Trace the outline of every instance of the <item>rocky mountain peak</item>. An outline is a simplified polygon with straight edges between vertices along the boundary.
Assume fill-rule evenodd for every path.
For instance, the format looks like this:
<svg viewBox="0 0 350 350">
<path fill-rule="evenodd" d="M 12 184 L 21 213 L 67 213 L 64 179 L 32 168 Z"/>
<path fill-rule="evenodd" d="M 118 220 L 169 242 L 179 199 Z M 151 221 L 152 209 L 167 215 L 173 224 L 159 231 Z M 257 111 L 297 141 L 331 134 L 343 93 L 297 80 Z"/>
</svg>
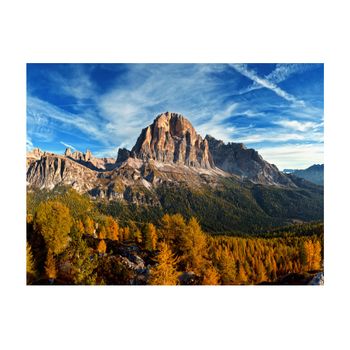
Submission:
<svg viewBox="0 0 350 350">
<path fill-rule="evenodd" d="M 45 153 L 42 151 L 38 148 L 33 148 L 31 151 L 27 152 L 27 157 L 39 159 L 41 158 L 41 156 Z"/>
<path fill-rule="evenodd" d="M 132 156 L 145 160 L 152 159 L 167 163 L 174 163 L 197 167 L 208 168 L 214 167 L 207 140 L 203 139 L 195 130 L 190 122 L 185 117 L 180 114 L 171 112 L 166 112 L 157 116 L 151 125 L 143 129 L 135 145 L 131 151 Z"/>
<path fill-rule="evenodd" d="M 206 139 L 209 145 L 209 149 L 214 161 L 215 165 L 219 168 L 229 173 L 237 175 L 256 183 L 272 185 L 277 185 L 294 186 L 293 182 L 284 174 L 280 172 L 276 166 L 265 161 L 257 151 L 253 149 L 249 149 L 242 143 L 238 143 L 230 142 L 226 144 L 221 140 L 218 140 L 207 134 Z"/>
<path fill-rule="evenodd" d="M 72 155 L 71 149 L 70 148 L 66 148 L 64 155 L 68 157 Z"/>
</svg>

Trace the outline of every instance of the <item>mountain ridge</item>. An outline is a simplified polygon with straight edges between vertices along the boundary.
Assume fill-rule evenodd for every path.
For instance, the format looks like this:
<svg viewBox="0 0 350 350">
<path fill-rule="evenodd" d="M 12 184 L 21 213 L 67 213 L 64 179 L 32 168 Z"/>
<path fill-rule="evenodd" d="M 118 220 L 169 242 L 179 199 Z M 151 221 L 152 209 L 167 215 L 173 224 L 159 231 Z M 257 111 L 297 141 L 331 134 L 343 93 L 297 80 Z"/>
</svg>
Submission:
<svg viewBox="0 0 350 350">
<path fill-rule="evenodd" d="M 253 149 L 249 149 L 239 143 L 225 143 L 208 135 L 204 138 L 197 134 L 191 123 L 181 115 L 168 112 L 158 116 L 153 123 L 143 130 L 132 150 L 119 149 L 117 158 L 97 158 L 88 150 L 84 153 L 67 149 L 63 155 L 59 155 L 35 149 L 27 154 L 27 179 L 28 191 L 49 190 L 62 186 L 71 187 L 80 193 L 88 194 L 92 199 L 105 204 L 109 208 L 115 206 L 122 209 L 117 214 L 121 216 L 126 207 L 138 208 L 149 215 L 156 216 L 160 213 L 181 213 L 186 216 L 193 216 L 199 217 L 207 231 L 223 230 L 238 230 L 243 227 L 247 230 L 255 229 L 260 225 L 264 227 L 287 224 L 296 221 L 318 220 L 323 218 L 323 191 L 317 186 L 291 175 L 283 174 L 273 165 L 267 162 Z"/>
</svg>

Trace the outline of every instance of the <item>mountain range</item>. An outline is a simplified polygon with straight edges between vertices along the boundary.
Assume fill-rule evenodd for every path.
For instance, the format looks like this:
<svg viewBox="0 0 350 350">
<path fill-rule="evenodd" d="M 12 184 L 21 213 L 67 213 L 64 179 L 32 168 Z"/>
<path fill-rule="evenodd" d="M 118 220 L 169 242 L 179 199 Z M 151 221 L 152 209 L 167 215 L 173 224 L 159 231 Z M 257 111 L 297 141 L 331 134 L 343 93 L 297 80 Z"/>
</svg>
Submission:
<svg viewBox="0 0 350 350">
<path fill-rule="evenodd" d="M 152 124 L 143 129 L 132 150 L 119 149 L 117 158 L 97 158 L 88 150 L 84 153 L 67 148 L 64 154 L 60 155 L 42 151 L 38 147 L 27 154 L 27 185 L 29 191 L 52 190 L 64 186 L 73 188 L 80 193 L 86 193 L 107 211 L 122 218 L 137 219 L 141 214 L 155 220 L 165 213 L 179 212 L 188 217 L 193 215 L 197 216 L 206 230 L 212 232 L 251 232 L 263 228 L 287 224 L 297 221 L 323 220 L 323 188 L 294 175 L 280 172 L 277 167 L 263 159 L 256 150 L 247 148 L 241 143 L 225 143 L 209 135 L 201 138 L 187 118 L 177 113 L 167 112 L 157 116 Z"/>
<path fill-rule="evenodd" d="M 307 180 L 313 183 L 323 186 L 324 184 L 324 165 L 322 164 L 315 164 L 305 169 L 284 169 L 283 172 L 286 173 L 292 174 L 296 176 Z"/>
</svg>

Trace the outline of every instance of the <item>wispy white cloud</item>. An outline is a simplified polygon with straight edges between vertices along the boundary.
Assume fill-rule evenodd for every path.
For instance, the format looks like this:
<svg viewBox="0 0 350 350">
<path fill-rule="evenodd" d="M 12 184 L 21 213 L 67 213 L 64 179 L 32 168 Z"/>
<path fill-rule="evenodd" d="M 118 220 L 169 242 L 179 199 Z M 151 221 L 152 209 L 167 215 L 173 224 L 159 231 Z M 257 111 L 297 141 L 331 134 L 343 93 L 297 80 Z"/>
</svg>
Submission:
<svg viewBox="0 0 350 350">
<path fill-rule="evenodd" d="M 287 129 L 292 129 L 294 130 L 303 132 L 314 129 L 322 125 L 322 124 L 314 122 L 308 121 L 287 120 L 279 120 L 274 122 L 273 123 L 273 124 L 282 126 L 283 127 Z"/>
<path fill-rule="evenodd" d="M 48 134 L 52 134 L 53 128 L 57 128 L 57 125 L 50 125 L 52 121 L 53 121 L 65 126 L 65 130 L 69 129 L 71 130 L 75 128 L 95 139 L 103 143 L 109 135 L 105 134 L 100 126 L 97 118 L 86 113 L 80 116 L 66 111 L 38 98 L 29 96 L 27 99 L 27 117 L 29 129 L 29 133 L 34 131 L 30 129 L 35 125 L 45 126 L 45 129 L 40 131 L 40 135 L 43 137 Z"/>
<path fill-rule="evenodd" d="M 79 101 L 87 99 L 92 98 L 96 95 L 96 88 L 87 71 L 84 65 L 76 65 L 72 64 L 66 66 L 66 74 L 61 74 L 56 71 L 50 72 L 50 78 L 57 90 L 58 89 L 64 94 L 68 96 L 73 97 Z"/>
<path fill-rule="evenodd" d="M 30 136 L 27 135 L 26 144 L 26 150 L 29 151 L 34 147 L 31 139 Z"/>
<path fill-rule="evenodd" d="M 60 143 L 66 147 L 71 149 L 75 150 L 77 149 L 73 146 L 64 142 L 60 141 Z"/>
<path fill-rule="evenodd" d="M 283 145 L 279 145 L 278 147 L 266 147 L 257 149 L 264 159 L 274 164 L 281 170 L 288 168 L 306 168 L 314 164 L 320 164 L 324 162 L 323 153 L 323 144 L 287 144 Z"/>
<path fill-rule="evenodd" d="M 259 76 L 252 70 L 248 69 L 248 66 L 245 64 L 231 64 L 231 65 L 235 70 L 251 80 L 260 86 L 268 89 L 272 91 L 284 99 L 295 104 L 295 105 L 304 106 L 305 102 L 288 93 L 282 89 L 273 82 L 272 81 L 267 79 L 268 78 L 263 78 Z"/>
</svg>

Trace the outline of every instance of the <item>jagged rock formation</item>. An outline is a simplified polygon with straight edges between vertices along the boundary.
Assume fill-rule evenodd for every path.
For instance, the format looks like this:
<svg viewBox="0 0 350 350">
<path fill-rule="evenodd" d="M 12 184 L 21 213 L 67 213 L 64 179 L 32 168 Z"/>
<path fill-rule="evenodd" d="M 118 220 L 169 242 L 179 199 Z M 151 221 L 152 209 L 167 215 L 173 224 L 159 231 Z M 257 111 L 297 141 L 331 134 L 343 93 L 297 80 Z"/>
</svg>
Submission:
<svg viewBox="0 0 350 350">
<path fill-rule="evenodd" d="M 124 148 L 119 148 L 118 151 L 117 159 L 116 163 L 119 164 L 121 164 L 129 158 L 131 153 L 130 151 Z"/>
<path fill-rule="evenodd" d="M 176 113 L 166 112 L 158 116 L 150 126 L 142 130 L 141 134 L 131 152 L 132 156 L 140 159 L 147 160 L 151 159 L 166 163 L 172 163 L 209 169 L 215 167 L 209 151 L 208 142 L 198 135 L 189 121 L 181 115 Z"/>
<path fill-rule="evenodd" d="M 253 182 L 256 183 L 272 185 L 281 185 L 295 187 L 295 184 L 286 175 L 279 171 L 276 166 L 265 161 L 257 151 L 253 149 L 247 149 L 243 143 L 231 143 L 226 144 L 222 141 L 218 140 L 208 134 L 205 138 L 209 145 L 209 149 L 216 166 L 226 172 L 240 176 L 243 179 L 248 179 Z"/>
<path fill-rule="evenodd" d="M 40 159 L 30 164 L 27 171 L 27 183 L 34 187 L 51 189 L 58 185 L 67 185 L 71 186 L 80 192 L 85 192 L 95 187 L 98 173 L 81 165 L 65 156 L 45 154 L 43 154 Z"/>
<path fill-rule="evenodd" d="M 87 167 L 91 169 L 92 170 L 101 171 L 110 170 L 114 169 L 117 165 L 116 164 L 116 160 L 113 158 L 98 158 L 93 156 L 90 150 L 87 149 L 85 153 L 78 151 L 71 152 L 70 148 L 66 148 L 64 155 L 70 159 L 74 160 Z"/>
</svg>

